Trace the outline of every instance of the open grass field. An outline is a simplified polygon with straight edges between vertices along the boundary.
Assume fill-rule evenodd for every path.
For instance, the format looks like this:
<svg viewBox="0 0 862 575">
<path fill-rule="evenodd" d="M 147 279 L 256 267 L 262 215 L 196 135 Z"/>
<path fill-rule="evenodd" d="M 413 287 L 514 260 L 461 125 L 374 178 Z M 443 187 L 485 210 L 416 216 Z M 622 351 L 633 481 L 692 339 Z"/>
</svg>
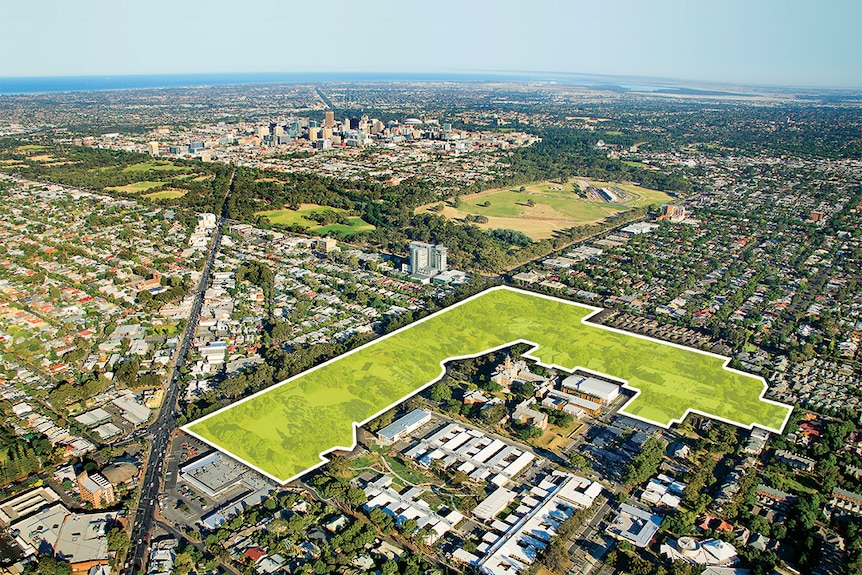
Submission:
<svg viewBox="0 0 862 575">
<path fill-rule="evenodd" d="M 283 483 L 321 464 L 325 453 L 335 448 L 350 449 L 355 444 L 354 425 L 366 422 L 442 377 L 444 362 L 452 358 L 474 356 L 521 341 L 537 345 L 528 355 L 543 364 L 570 370 L 579 367 L 623 380 L 640 392 L 623 408 L 627 414 L 665 426 L 680 421 L 691 410 L 747 427 L 756 425 L 775 431 L 782 430 L 791 408 L 761 398 L 766 388 L 762 378 L 725 369 L 727 358 L 584 323 L 584 319 L 597 309 L 506 287 L 488 290 L 187 425 L 183 429 Z"/>
<path fill-rule="evenodd" d="M 24 145 L 17 147 L 18 151 L 23 152 L 28 152 L 41 151 L 47 148 L 46 146 L 33 144 L 27 144 L 29 145 Z"/>
<path fill-rule="evenodd" d="M 349 216 L 349 225 L 339 224 L 320 225 L 315 221 L 306 217 L 311 214 L 328 211 L 332 211 L 347 214 L 346 210 L 313 204 L 301 204 L 298 210 L 282 209 L 256 212 L 255 215 L 264 216 L 273 224 L 279 224 L 287 226 L 298 225 L 305 228 L 311 233 L 321 235 L 336 231 L 348 236 L 361 232 L 376 229 L 373 225 L 369 224 L 357 216 Z"/>
<path fill-rule="evenodd" d="M 187 192 L 186 190 L 172 189 L 168 189 L 162 191 L 154 192 L 146 194 L 142 197 L 152 200 L 161 199 L 173 199 L 183 197 Z"/>
<path fill-rule="evenodd" d="M 138 173 L 150 171 L 181 171 L 185 169 L 183 166 L 176 166 L 169 162 L 159 161 L 149 161 L 125 167 L 122 171 L 124 173 Z"/>
<path fill-rule="evenodd" d="M 504 228 L 520 231 L 535 240 L 549 238 L 556 231 L 602 220 L 606 217 L 631 208 L 656 203 L 663 203 L 669 200 L 669 196 L 659 191 L 642 188 L 633 184 L 600 182 L 579 178 L 565 185 L 554 182 L 540 182 L 525 186 L 523 193 L 517 188 L 493 189 L 462 197 L 458 208 L 447 205 L 440 214 L 450 219 L 463 219 L 469 215 L 484 215 L 489 221 L 478 226 L 484 229 Z M 576 186 L 584 190 L 590 185 L 601 188 L 618 189 L 623 200 L 618 203 L 608 203 L 598 200 L 580 198 L 576 192 Z M 427 212 L 440 201 L 418 208 L 417 212 Z"/>
<path fill-rule="evenodd" d="M 165 182 L 153 181 L 144 181 L 120 186 L 107 187 L 106 190 L 110 190 L 136 194 L 165 185 Z"/>
</svg>

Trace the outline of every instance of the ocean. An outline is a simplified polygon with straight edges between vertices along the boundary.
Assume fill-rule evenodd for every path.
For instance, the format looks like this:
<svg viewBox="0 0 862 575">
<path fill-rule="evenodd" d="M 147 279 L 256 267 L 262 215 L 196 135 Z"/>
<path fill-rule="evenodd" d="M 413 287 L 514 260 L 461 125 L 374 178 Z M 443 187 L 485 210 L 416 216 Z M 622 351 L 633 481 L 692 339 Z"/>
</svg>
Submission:
<svg viewBox="0 0 862 575">
<path fill-rule="evenodd" d="M 258 84 L 341 82 L 507 82 L 554 82 L 600 88 L 609 88 L 628 92 L 636 84 L 628 84 L 622 79 L 612 79 L 607 76 L 541 73 L 325 73 L 234 73 L 230 74 L 123 75 L 42 77 L 0 77 L 0 95 L 139 89 Z M 649 86 L 655 91 L 659 86 Z M 640 89 L 647 88 L 641 84 Z"/>
</svg>

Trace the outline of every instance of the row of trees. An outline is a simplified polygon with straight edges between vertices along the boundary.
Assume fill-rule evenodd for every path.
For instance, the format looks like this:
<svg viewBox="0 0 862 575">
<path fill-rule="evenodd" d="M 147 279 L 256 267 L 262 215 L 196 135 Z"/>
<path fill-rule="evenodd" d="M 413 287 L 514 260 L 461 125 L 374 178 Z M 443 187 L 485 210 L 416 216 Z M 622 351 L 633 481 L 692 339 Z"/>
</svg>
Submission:
<svg viewBox="0 0 862 575">
<path fill-rule="evenodd" d="M 17 436 L 12 429 L 4 424 L 0 424 L 0 483 L 11 482 L 33 474 L 53 460 L 53 449 L 51 445 L 43 435 L 38 433 L 29 434 L 22 437 Z"/>
</svg>

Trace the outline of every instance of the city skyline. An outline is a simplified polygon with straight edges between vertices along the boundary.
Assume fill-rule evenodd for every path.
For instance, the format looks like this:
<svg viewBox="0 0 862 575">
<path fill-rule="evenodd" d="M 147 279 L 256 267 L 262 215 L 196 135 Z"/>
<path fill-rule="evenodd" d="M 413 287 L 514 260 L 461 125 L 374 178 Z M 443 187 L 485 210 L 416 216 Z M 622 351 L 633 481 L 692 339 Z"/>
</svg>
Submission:
<svg viewBox="0 0 862 575">
<path fill-rule="evenodd" d="M 96 1 L 68 4 L 50 2 L 36 10 L 28 5 L 5 1 L 0 4 L 5 25 L 0 45 L 0 77 L 98 76 L 167 74 L 286 73 L 413 73 L 418 74 L 543 73 L 633 76 L 728 84 L 847 88 L 862 88 L 862 38 L 858 24 L 862 19 L 862 6 L 848 0 L 830 0 L 825 7 L 797 1 L 782 4 L 780 12 L 769 2 L 748 3 L 737 0 L 716 5 L 692 5 L 672 0 L 648 4 L 621 1 L 600 5 L 538 1 L 528 6 L 476 2 L 464 7 L 453 2 L 407 6 L 381 0 L 361 7 L 334 1 L 324 11 L 310 5 L 285 5 L 263 2 L 237 12 L 235 5 L 215 2 L 206 9 L 155 1 L 146 6 L 118 5 L 106 9 Z"/>
</svg>

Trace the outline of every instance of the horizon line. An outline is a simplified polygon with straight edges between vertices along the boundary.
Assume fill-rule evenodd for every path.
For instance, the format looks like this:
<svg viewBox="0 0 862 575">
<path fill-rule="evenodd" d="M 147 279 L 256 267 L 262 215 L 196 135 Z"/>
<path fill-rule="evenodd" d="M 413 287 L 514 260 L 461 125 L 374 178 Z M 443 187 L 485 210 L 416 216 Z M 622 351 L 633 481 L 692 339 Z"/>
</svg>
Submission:
<svg viewBox="0 0 862 575">
<path fill-rule="evenodd" d="M 0 94 L 4 93 L 2 87 L 3 82 L 28 82 L 52 80 L 95 79 L 116 79 L 173 78 L 178 79 L 208 77 L 212 78 L 286 76 L 317 76 L 334 78 L 328 81 L 339 82 L 338 77 L 365 77 L 398 76 L 413 77 L 417 80 L 423 77 L 434 77 L 438 80 L 448 77 L 500 78 L 516 81 L 532 81 L 553 82 L 560 79 L 630 80 L 654 82 L 670 87 L 681 87 L 680 85 L 696 85 L 729 88 L 800 91 L 838 91 L 862 93 L 862 85 L 786 84 L 765 83 L 759 84 L 739 81 L 674 78 L 663 76 L 648 76 L 633 74 L 607 74 L 591 72 L 576 72 L 536 70 L 493 70 L 441 71 L 330 71 L 262 71 L 176 72 L 112 73 L 16 76 L 0 75 Z M 54 92 L 124 90 L 132 87 L 112 87 L 103 89 L 89 88 L 76 88 L 49 90 Z M 19 91 L 4 92 L 9 96 L 40 92 L 35 90 L 31 92 Z M 237 82 L 235 85 L 269 83 L 247 80 Z M 181 87 L 155 85 L 135 88 L 154 89 L 165 87 Z M 189 87 L 211 85 L 206 83 L 184 85 Z"/>
</svg>

